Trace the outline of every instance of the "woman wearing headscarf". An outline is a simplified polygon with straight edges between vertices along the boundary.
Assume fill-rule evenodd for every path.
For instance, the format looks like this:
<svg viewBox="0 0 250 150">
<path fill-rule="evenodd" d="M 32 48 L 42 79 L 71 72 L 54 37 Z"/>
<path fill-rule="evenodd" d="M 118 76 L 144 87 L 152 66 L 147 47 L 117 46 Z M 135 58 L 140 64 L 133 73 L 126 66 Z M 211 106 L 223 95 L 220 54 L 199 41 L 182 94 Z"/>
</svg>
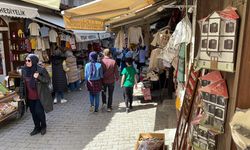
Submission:
<svg viewBox="0 0 250 150">
<path fill-rule="evenodd" d="M 52 75 L 53 91 L 55 92 L 55 96 L 54 103 L 60 102 L 62 103 L 66 103 L 67 101 L 68 100 L 64 99 L 64 93 L 67 89 L 67 81 L 65 72 L 63 66 L 63 62 L 65 59 L 64 55 L 63 54 L 59 48 L 56 48 L 55 51 L 54 51 L 51 59 L 52 63 Z"/>
<path fill-rule="evenodd" d="M 38 63 L 39 61 L 38 57 L 34 54 L 29 54 L 26 58 L 25 66 L 21 68 L 21 78 L 19 94 L 21 99 L 25 99 L 27 105 L 30 109 L 31 115 L 32 113 L 32 118 L 35 126 L 33 130 L 30 134 L 32 136 L 36 134 L 41 133 L 43 136 L 46 132 L 46 119 L 45 112 L 49 112 L 53 110 L 53 102 L 48 85 L 49 85 L 50 79 L 49 75 L 45 68 L 41 67 Z"/>
<path fill-rule="evenodd" d="M 98 112 L 99 106 L 99 101 L 100 93 L 102 89 L 102 83 L 101 81 L 103 77 L 103 71 L 101 63 L 99 63 L 97 62 L 98 56 L 96 52 L 91 52 L 89 55 L 89 60 L 90 62 L 85 65 L 85 77 L 87 84 L 87 88 L 89 92 L 91 106 L 90 108 L 90 112 L 94 112 L 92 111 Z"/>
</svg>

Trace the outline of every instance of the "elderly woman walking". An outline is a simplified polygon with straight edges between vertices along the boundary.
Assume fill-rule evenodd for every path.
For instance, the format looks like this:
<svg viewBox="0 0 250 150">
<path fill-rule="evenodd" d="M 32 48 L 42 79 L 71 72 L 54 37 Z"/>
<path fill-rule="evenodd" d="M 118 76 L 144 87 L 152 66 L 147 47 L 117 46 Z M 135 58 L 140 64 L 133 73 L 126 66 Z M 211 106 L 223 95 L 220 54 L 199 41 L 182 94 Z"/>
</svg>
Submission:
<svg viewBox="0 0 250 150">
<path fill-rule="evenodd" d="M 33 130 L 30 134 L 32 136 L 36 134 L 41 133 L 43 136 L 46 132 L 46 119 L 45 112 L 49 112 L 53 110 L 53 102 L 48 85 L 49 85 L 50 79 L 49 75 L 45 68 L 42 67 L 38 65 L 39 60 L 37 56 L 34 54 L 29 54 L 26 58 L 26 62 L 24 67 L 22 67 L 21 72 L 21 78 L 19 94 L 21 99 L 25 99 L 28 107 L 30 108 L 30 113 L 31 111 L 33 121 L 35 126 Z"/>
<path fill-rule="evenodd" d="M 87 83 L 87 88 L 89 92 L 91 106 L 90 107 L 90 112 L 94 112 L 92 111 L 98 112 L 99 106 L 99 101 L 100 93 L 102 89 L 102 85 L 103 71 L 101 63 L 98 63 L 97 60 L 98 57 L 96 52 L 91 52 L 89 55 L 89 60 L 90 62 L 85 65 L 85 79 Z"/>
</svg>

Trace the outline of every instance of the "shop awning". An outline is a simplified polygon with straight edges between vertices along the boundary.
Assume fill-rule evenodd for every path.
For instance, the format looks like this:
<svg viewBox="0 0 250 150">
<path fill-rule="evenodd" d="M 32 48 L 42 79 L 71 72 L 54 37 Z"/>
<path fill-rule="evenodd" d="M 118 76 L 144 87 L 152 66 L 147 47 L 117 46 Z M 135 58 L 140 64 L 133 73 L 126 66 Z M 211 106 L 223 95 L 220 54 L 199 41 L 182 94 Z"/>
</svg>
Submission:
<svg viewBox="0 0 250 150">
<path fill-rule="evenodd" d="M 37 5 L 45 7 L 56 10 L 61 10 L 59 9 L 61 0 L 21 0 L 23 1 Z"/>
<path fill-rule="evenodd" d="M 24 6 L 20 5 L 18 5 L 7 3 L 0 2 L 0 16 L 18 17 L 21 18 L 34 18 L 39 16 L 38 11 L 38 9 Z"/>
<path fill-rule="evenodd" d="M 96 1 L 89 3 L 85 4 L 81 6 L 63 11 L 62 14 L 64 15 L 64 19 L 65 25 L 67 29 L 88 30 L 105 30 L 104 25 L 105 27 L 105 22 L 117 17 L 131 13 L 136 12 L 151 6 L 151 5 L 155 3 L 155 0 L 102 0 L 96 0 Z"/>
</svg>

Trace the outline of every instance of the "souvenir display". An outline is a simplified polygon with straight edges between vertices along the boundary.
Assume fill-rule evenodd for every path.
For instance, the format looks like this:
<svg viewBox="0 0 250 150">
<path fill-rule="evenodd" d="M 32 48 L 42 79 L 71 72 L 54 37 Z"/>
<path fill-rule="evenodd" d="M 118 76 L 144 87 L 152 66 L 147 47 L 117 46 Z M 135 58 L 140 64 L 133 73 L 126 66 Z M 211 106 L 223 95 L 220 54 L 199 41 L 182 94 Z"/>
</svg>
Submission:
<svg viewBox="0 0 250 150">
<path fill-rule="evenodd" d="M 206 118 L 204 122 L 202 122 L 202 124 L 209 128 L 211 130 L 212 130 L 217 133 L 223 133 L 224 131 L 224 126 L 226 115 L 228 96 L 227 88 L 225 80 L 220 80 L 216 82 L 209 85 L 205 87 L 200 88 L 199 91 L 201 92 L 201 96 L 203 101 L 203 107 L 205 111 Z"/>
<path fill-rule="evenodd" d="M 217 70 L 229 72 L 234 72 L 235 66 L 235 61 L 236 49 L 237 41 L 236 41 L 238 30 L 238 21 L 239 17 L 234 8 L 229 7 L 222 11 L 216 11 L 204 19 L 200 20 L 201 37 L 200 48 L 198 55 L 198 68 L 201 68 Z"/>
</svg>

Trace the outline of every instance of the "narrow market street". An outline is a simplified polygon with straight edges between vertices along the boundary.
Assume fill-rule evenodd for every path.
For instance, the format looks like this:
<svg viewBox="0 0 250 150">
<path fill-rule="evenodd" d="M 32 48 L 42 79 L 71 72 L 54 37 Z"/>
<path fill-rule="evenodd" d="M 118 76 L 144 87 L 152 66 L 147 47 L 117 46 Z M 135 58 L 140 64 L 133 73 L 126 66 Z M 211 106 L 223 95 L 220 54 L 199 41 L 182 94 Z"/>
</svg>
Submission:
<svg viewBox="0 0 250 150">
<path fill-rule="evenodd" d="M 158 132 L 165 133 L 165 144 L 168 148 L 166 149 L 171 149 L 171 144 L 173 141 L 176 125 L 175 102 L 174 100 L 164 100 L 162 104 L 157 104 L 156 102 L 146 103 L 142 103 L 138 100 L 134 101 L 134 106 L 132 111 L 128 115 L 125 111 L 125 105 L 123 101 L 121 88 L 120 88 L 117 83 L 114 94 L 113 110 L 111 113 L 101 110 L 97 113 L 89 113 L 89 99 L 85 86 L 81 92 L 73 92 L 66 94 L 66 99 L 68 99 L 68 103 L 54 105 L 54 109 L 51 113 L 47 114 L 47 133 L 43 136 L 39 134 L 31 137 L 29 134 L 33 128 L 33 124 L 30 112 L 29 111 L 20 119 L 12 119 L 0 124 L 0 150 L 23 150 L 36 149 L 48 150 L 53 149 L 60 150 L 64 149 L 69 150 L 112 150 L 133 150 L 137 140 L 139 133 L 150 132 Z M 102 104 L 100 100 L 100 106 Z"/>
</svg>

